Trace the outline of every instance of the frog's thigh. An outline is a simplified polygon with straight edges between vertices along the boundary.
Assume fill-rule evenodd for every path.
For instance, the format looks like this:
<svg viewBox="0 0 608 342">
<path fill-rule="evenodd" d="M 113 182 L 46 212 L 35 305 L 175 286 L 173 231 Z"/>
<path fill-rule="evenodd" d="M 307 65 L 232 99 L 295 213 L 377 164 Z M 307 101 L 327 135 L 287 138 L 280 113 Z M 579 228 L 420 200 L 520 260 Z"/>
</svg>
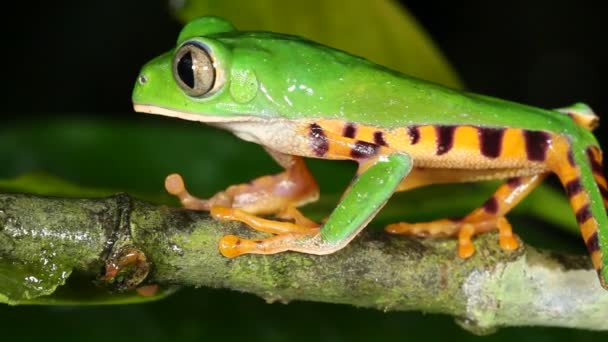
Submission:
<svg viewBox="0 0 608 342">
<path fill-rule="evenodd" d="M 242 209 L 247 212 L 257 214 L 278 214 L 283 217 L 303 221 L 307 220 L 294 208 L 296 207 L 317 200 L 319 193 L 317 184 L 301 157 L 282 154 L 268 150 L 271 155 L 280 165 L 284 167 L 285 171 L 278 174 L 259 177 L 248 183 L 230 186 L 224 191 L 218 193 L 210 199 L 201 199 L 193 196 L 187 191 L 181 176 L 175 174 L 168 176 L 165 184 L 166 190 L 179 198 L 184 207 L 191 209 L 204 210 L 210 210 L 211 207 L 218 206 Z M 306 221 L 307 225 L 313 221 Z"/>
<path fill-rule="evenodd" d="M 385 230 L 391 233 L 421 236 L 431 236 L 444 237 L 457 235 L 459 240 L 459 256 L 465 258 L 471 256 L 475 250 L 470 240 L 476 234 L 499 228 L 499 241 L 502 248 L 506 250 L 515 250 L 519 245 L 512 233 L 510 223 L 503 217 L 516 205 L 535 187 L 545 178 L 547 174 L 536 174 L 538 175 L 525 176 L 512 178 L 498 188 L 494 195 L 483 204 L 481 208 L 476 209 L 466 216 L 459 219 L 441 219 L 428 222 L 410 224 L 403 222 L 388 225 Z"/>
<path fill-rule="evenodd" d="M 258 224 L 261 226 L 252 228 L 280 234 L 269 238 L 258 240 L 247 240 L 231 235 L 226 236 L 221 239 L 219 245 L 220 252 L 225 256 L 232 257 L 244 254 L 272 254 L 290 250 L 312 254 L 329 254 L 345 246 L 360 230 L 364 228 L 385 203 L 411 168 L 411 159 L 405 154 L 396 153 L 387 156 L 383 155 L 368 159 L 360 163 L 360 171 L 345 193 L 342 199 L 323 226 L 321 230 L 301 227 L 288 222 L 280 222 L 264 220 L 245 213 L 240 213 L 238 217 L 229 217 L 249 224 Z M 287 234 L 280 231 L 287 226 L 291 226 L 286 229 Z"/>
</svg>

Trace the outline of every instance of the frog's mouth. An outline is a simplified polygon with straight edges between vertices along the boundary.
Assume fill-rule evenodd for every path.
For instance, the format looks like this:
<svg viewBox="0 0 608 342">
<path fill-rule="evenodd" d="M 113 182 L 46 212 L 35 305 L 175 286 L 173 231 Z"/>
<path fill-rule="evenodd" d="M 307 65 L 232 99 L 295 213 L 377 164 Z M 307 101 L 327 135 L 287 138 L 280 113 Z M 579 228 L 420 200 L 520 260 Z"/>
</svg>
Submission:
<svg viewBox="0 0 608 342">
<path fill-rule="evenodd" d="M 246 115 L 228 116 L 224 116 L 210 115 L 202 113 L 196 113 L 180 111 L 158 106 L 145 104 L 133 103 L 134 111 L 149 114 L 154 114 L 158 115 L 178 118 L 186 120 L 208 123 L 241 122 L 260 121 L 260 118 Z"/>
</svg>

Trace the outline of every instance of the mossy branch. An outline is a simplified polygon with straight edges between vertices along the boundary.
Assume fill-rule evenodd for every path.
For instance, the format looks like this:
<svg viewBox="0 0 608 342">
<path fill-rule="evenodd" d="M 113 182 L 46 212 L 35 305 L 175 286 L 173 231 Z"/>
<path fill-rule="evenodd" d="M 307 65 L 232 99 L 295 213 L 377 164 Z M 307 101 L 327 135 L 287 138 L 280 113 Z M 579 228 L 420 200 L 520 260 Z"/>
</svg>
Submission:
<svg viewBox="0 0 608 342">
<path fill-rule="evenodd" d="M 495 234 L 486 234 L 475 239 L 476 254 L 466 261 L 455 256 L 455 241 L 396 237 L 368 229 L 344 249 L 331 255 L 323 256 L 289 253 L 268 256 L 248 255 L 229 260 L 218 253 L 217 242 L 225 233 L 251 237 L 256 233 L 239 223 L 213 221 L 206 213 L 153 205 L 123 194 L 101 199 L 67 199 L 18 194 L 0 194 L 0 261 L 4 266 L 0 270 L 0 298 L 9 303 L 51 294 L 73 271 L 90 276 L 97 284 L 107 282 L 110 277 L 103 278 L 105 266 L 118 263 L 127 254 L 133 257 L 135 270 L 113 287 L 143 286 L 147 284 L 218 287 L 253 293 L 269 301 L 307 300 L 375 308 L 382 310 L 415 310 L 453 315 L 468 329 L 481 332 L 502 326 L 540 325 L 608 330 L 608 291 L 602 289 L 587 257 L 545 253 L 526 245 L 512 253 L 501 252 Z M 34 278 L 12 279 L 10 274 L 26 274 Z M 134 256 L 124 251 L 143 252 Z"/>
</svg>

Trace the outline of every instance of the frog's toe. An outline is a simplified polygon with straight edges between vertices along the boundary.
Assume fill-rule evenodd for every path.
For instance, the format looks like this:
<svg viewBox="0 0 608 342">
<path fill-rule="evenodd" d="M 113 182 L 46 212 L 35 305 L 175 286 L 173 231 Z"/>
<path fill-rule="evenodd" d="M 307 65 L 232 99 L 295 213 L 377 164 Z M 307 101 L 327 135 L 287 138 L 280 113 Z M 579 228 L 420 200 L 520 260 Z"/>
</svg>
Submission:
<svg viewBox="0 0 608 342">
<path fill-rule="evenodd" d="M 191 195 L 187 190 L 183 179 L 180 174 L 174 173 L 167 176 L 165 180 L 165 188 L 167 192 L 177 197 L 183 206 L 188 209 L 199 210 L 209 210 L 210 205 L 208 200 L 201 199 Z"/>
<path fill-rule="evenodd" d="M 244 239 L 234 235 L 227 235 L 221 238 L 218 244 L 219 251 L 224 257 L 233 258 L 245 254 L 274 254 L 292 250 L 296 250 L 308 253 L 308 249 L 312 251 L 316 251 L 314 244 L 310 244 L 310 248 L 308 248 L 306 242 L 310 242 L 315 233 L 309 233 L 291 233 L 276 235 L 268 238 L 255 240 Z"/>
<path fill-rule="evenodd" d="M 497 219 L 496 224 L 498 228 L 499 232 L 499 244 L 502 249 L 506 251 L 513 251 L 518 249 L 520 244 L 516 234 L 512 233 L 512 228 L 509 222 L 503 216 Z"/>
<path fill-rule="evenodd" d="M 166 191 L 175 196 L 179 196 L 184 194 L 186 192 L 185 185 L 183 179 L 180 174 L 174 173 L 169 175 L 168 175 L 165 180 L 165 187 Z"/>
<path fill-rule="evenodd" d="M 238 236 L 232 235 L 226 235 L 221 238 L 218 244 L 218 249 L 222 255 L 229 258 L 233 258 L 245 253 L 242 251 L 245 250 L 250 249 L 252 241 L 239 238 Z"/>
</svg>

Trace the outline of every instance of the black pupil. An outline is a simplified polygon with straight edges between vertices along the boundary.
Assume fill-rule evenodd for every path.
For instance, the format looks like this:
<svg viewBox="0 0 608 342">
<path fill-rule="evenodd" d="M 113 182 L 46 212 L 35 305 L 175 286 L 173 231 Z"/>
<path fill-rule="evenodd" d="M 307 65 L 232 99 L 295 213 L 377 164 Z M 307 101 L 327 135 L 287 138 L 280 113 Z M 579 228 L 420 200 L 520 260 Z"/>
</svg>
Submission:
<svg viewBox="0 0 608 342">
<path fill-rule="evenodd" d="M 179 77 L 185 85 L 191 88 L 194 88 L 194 75 L 192 59 L 192 55 L 190 51 L 186 52 L 179 60 L 177 66 L 177 72 Z"/>
</svg>

